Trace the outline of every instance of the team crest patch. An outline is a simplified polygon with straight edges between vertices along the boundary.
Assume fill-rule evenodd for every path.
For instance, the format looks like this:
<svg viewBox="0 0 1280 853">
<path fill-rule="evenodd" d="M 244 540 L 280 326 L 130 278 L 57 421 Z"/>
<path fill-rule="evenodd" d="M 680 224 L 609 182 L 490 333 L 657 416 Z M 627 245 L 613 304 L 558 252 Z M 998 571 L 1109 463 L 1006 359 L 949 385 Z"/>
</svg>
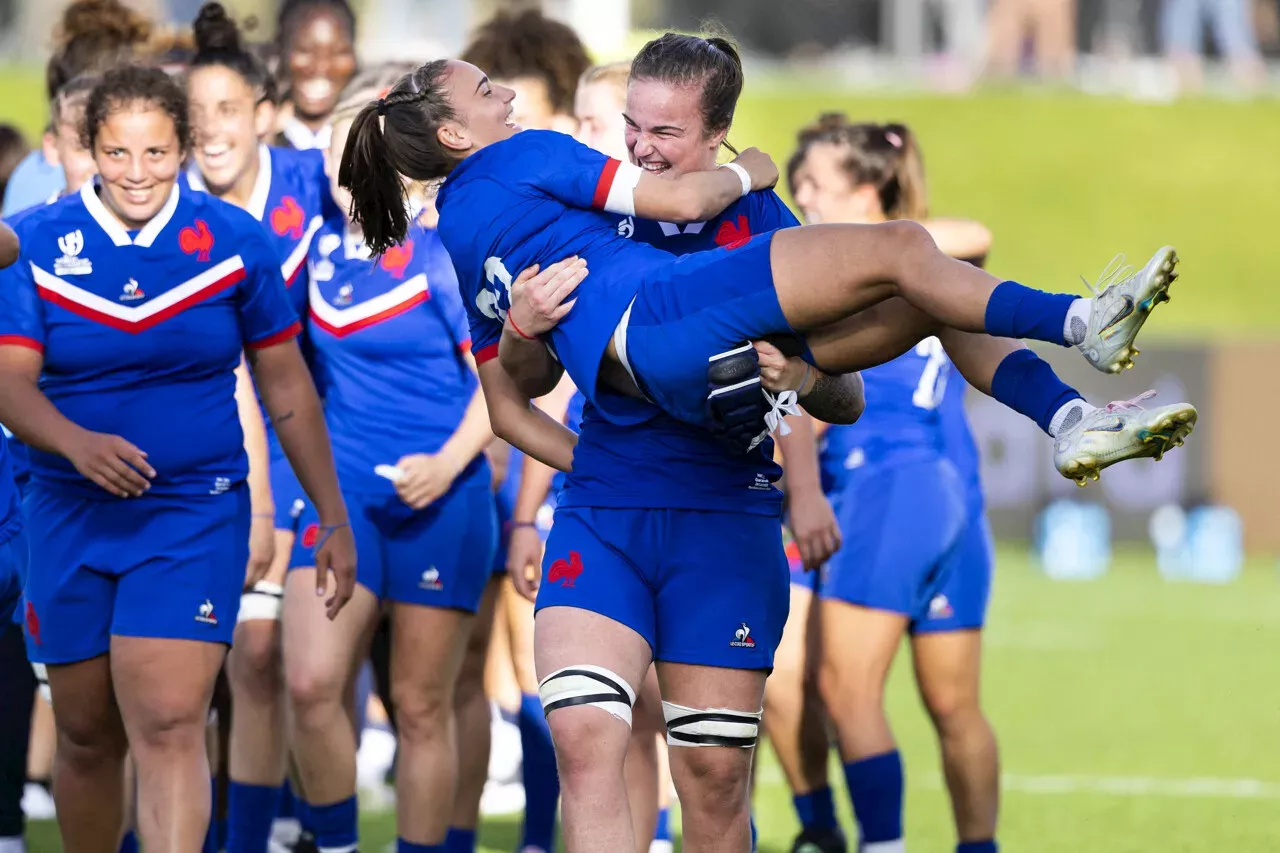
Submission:
<svg viewBox="0 0 1280 853">
<path fill-rule="evenodd" d="M 82 231 L 76 230 L 58 238 L 57 244 L 63 255 L 54 261 L 54 273 L 59 276 L 74 275 L 87 275 L 92 273 L 93 269 L 91 261 L 86 258 L 78 257 L 84 248 L 84 240 Z"/>
</svg>

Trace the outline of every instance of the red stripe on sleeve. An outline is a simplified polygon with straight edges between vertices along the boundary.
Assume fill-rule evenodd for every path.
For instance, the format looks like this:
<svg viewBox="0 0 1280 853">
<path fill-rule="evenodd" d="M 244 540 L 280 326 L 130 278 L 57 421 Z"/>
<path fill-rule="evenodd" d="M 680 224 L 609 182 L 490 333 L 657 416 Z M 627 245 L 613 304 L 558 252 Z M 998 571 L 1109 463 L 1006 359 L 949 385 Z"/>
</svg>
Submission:
<svg viewBox="0 0 1280 853">
<path fill-rule="evenodd" d="M 258 350 L 268 348 L 284 342 L 295 337 L 301 332 L 302 328 L 300 321 L 295 321 L 284 329 L 266 338 L 248 343 L 248 348 Z"/>
<path fill-rule="evenodd" d="M 604 168 L 596 186 L 592 202 L 592 207 L 601 210 L 605 208 L 615 177 L 621 164 L 619 160 L 610 157 Z"/>
<path fill-rule="evenodd" d="M 482 348 L 474 353 L 475 360 L 478 365 L 483 364 L 498 356 L 499 352 L 499 345 L 496 341 L 495 343 Z"/>
<path fill-rule="evenodd" d="M 43 354 L 44 348 L 42 343 L 34 339 L 25 336 L 17 335 L 0 335 L 0 346 L 8 345 L 13 346 L 19 346 L 27 348 Z"/>
</svg>

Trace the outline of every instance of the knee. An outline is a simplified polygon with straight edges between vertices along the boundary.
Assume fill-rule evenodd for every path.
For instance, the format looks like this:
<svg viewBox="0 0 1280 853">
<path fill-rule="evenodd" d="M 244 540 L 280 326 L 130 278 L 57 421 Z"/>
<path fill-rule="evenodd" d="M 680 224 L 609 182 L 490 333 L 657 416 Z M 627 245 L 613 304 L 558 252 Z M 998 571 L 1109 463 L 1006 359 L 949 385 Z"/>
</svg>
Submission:
<svg viewBox="0 0 1280 853">
<path fill-rule="evenodd" d="M 261 620 L 244 623 L 237 631 L 227 664 L 230 683 L 237 693 L 263 699 L 272 698 L 279 695 L 283 688 L 282 664 L 281 660 L 279 622 Z"/>
<path fill-rule="evenodd" d="M 134 728 L 137 735 L 130 740 L 130 746 L 137 751 L 204 751 L 206 747 L 206 731 L 208 720 L 208 707 L 193 702 L 187 696 L 164 696 L 152 698 L 145 703 L 146 711 L 145 716 Z"/>
<path fill-rule="evenodd" d="M 55 755 L 59 762 L 78 768 L 95 767 L 123 761 L 128 751 L 128 742 L 122 727 L 117 722 L 113 723 L 95 715 L 91 718 L 87 716 L 62 715 L 57 718 L 57 743 Z"/>
<path fill-rule="evenodd" d="M 878 713 L 883 703 L 883 679 L 868 667 L 853 667 L 846 665 L 838 665 L 831 661 L 825 661 L 817 673 L 818 692 L 824 704 L 836 716 L 847 714 L 862 714 L 873 710 Z"/>
<path fill-rule="evenodd" d="M 562 786 L 568 789 L 587 786 L 601 776 L 616 775 L 622 772 L 630 731 L 627 738 L 619 737 L 622 721 L 598 708 L 578 706 L 558 709 L 547 718 L 555 749 L 559 774 Z"/>
<path fill-rule="evenodd" d="M 925 706 L 938 732 L 943 735 L 959 734 L 976 725 L 981 725 L 985 723 L 976 695 L 971 691 L 952 686 L 936 687 L 925 692 L 923 697 Z"/>
<path fill-rule="evenodd" d="M 483 667 L 469 668 L 465 666 L 454 687 L 453 694 L 453 707 L 461 713 L 463 709 L 473 709 L 483 706 L 487 706 L 488 700 L 484 688 Z"/>
<path fill-rule="evenodd" d="M 336 709 L 342 710 L 345 681 L 344 676 L 328 667 L 311 662 L 306 662 L 301 665 L 289 668 L 287 674 L 287 687 L 294 719 L 297 726 L 306 729 L 318 724 L 321 718 Z"/>
<path fill-rule="evenodd" d="M 420 743 L 442 740 L 449 733 L 453 706 L 453 694 L 448 685 L 398 684 L 392 686 L 392 700 L 395 707 L 397 734 L 402 743 Z"/>
<path fill-rule="evenodd" d="M 682 765 L 685 783 L 679 792 L 682 808 L 695 811 L 702 815 L 720 815 L 729 817 L 748 810 L 750 799 L 750 776 L 751 750 L 727 747 L 681 747 L 672 750 L 672 762 Z"/>
<path fill-rule="evenodd" d="M 927 229 L 919 223 L 911 220 L 894 220 L 877 226 L 882 232 L 883 238 L 894 247 L 894 256 L 905 268 L 909 268 L 914 264 L 933 257 L 940 252 L 933 238 Z"/>
</svg>

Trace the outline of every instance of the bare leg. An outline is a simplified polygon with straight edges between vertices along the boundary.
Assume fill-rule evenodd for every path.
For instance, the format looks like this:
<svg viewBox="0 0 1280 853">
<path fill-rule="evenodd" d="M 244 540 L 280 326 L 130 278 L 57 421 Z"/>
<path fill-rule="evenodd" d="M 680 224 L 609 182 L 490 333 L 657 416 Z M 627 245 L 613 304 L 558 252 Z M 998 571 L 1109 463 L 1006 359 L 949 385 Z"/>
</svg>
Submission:
<svg viewBox="0 0 1280 853">
<path fill-rule="evenodd" d="M 995 735 L 980 706 L 981 630 L 920 634 L 912 638 L 916 676 L 922 698 L 938 733 L 947 785 L 950 793 L 958 837 L 962 841 L 983 841 L 995 838 L 999 799 L 999 760 Z"/>
<path fill-rule="evenodd" d="M 225 645 L 195 641 L 113 636 L 111 658 L 112 675 L 137 772 L 137 807 L 139 836 L 146 849 L 158 853 L 180 853 L 201 849 L 210 820 L 210 773 L 204 735 L 214 684 L 226 654 Z"/>
<path fill-rule="evenodd" d="M 735 746 L 673 746 L 669 752 L 672 776 L 682 806 L 682 849 L 691 853 L 747 853 L 750 849 L 750 798 L 753 746 L 747 748 Z M 755 714 L 760 710 L 763 698 L 766 672 L 757 670 L 742 670 L 659 662 L 658 672 L 665 701 L 693 709 L 729 709 Z"/>
<path fill-rule="evenodd" d="M 637 853 L 646 853 L 653 839 L 657 819 L 659 794 L 658 734 L 666 732 L 655 668 L 651 667 L 640 690 L 633 713 L 633 727 L 625 765 L 625 772 Z"/>
<path fill-rule="evenodd" d="M 124 822 L 124 763 L 128 748 L 126 733 L 115 698 L 108 656 L 104 655 L 87 661 L 48 667 L 48 679 L 54 702 L 57 739 L 53 770 L 53 792 L 58 811 L 58 823 L 64 849 L 94 853 L 114 853 Z"/>
<path fill-rule="evenodd" d="M 499 583 L 491 581 L 487 586 L 473 626 L 454 694 L 454 709 L 457 726 L 458 754 L 458 778 L 450 826 L 472 831 L 478 826 L 479 807 L 488 772 L 491 743 L 490 706 L 484 690 L 485 665 L 490 648 L 496 602 L 500 588 Z"/>
<path fill-rule="evenodd" d="M 562 832 L 566 853 L 634 850 L 636 845 L 628 803 L 624 767 L 630 736 L 630 725 L 597 705 L 569 705 L 552 711 L 547 717 L 555 745 L 562 797 Z M 630 628 L 596 613 L 574 607 L 546 607 L 537 614 L 535 643 L 537 672 L 542 679 L 568 666 L 593 665 L 608 669 L 626 681 L 633 693 L 638 690 L 652 660 L 648 643 Z"/>
<path fill-rule="evenodd" d="M 827 765 L 829 749 L 825 725 L 825 718 L 815 679 L 811 677 L 811 666 L 817 662 L 810 659 L 809 648 L 820 639 L 818 626 L 809 624 L 816 621 L 818 610 L 814 595 L 809 589 L 793 584 L 791 588 L 791 607 L 780 645 L 775 653 L 774 668 L 766 684 L 763 722 L 789 788 L 795 796 L 828 786 Z"/>
</svg>

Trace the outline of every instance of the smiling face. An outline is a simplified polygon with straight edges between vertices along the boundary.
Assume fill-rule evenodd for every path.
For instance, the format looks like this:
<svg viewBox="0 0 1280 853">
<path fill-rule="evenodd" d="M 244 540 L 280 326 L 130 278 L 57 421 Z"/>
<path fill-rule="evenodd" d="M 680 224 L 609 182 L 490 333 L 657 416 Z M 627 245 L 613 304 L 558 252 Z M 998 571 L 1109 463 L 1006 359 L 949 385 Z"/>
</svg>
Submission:
<svg viewBox="0 0 1280 853">
<path fill-rule="evenodd" d="M 794 198 L 808 223 L 868 223 L 884 220 L 884 213 L 875 187 L 869 184 L 855 185 L 845 166 L 849 148 L 842 143 L 828 142 L 814 142 L 808 149 L 794 176 Z"/>
<path fill-rule="evenodd" d="M 336 106 L 340 93 L 356 71 L 356 57 L 351 35 L 343 19 L 331 10 L 316 7 L 299 24 L 290 42 L 286 62 L 291 83 L 290 96 L 297 118 L 308 123 L 322 123 Z"/>
<path fill-rule="evenodd" d="M 443 84 L 447 98 L 455 114 L 455 119 L 442 122 L 437 132 L 441 142 L 447 148 L 465 154 L 511 137 L 522 129 L 513 119 L 515 91 L 492 82 L 481 70 L 465 62 L 450 60 Z"/>
<path fill-rule="evenodd" d="M 240 74 L 222 65 L 210 65 L 194 69 L 188 76 L 188 93 L 193 134 L 195 142 L 193 154 L 205 182 L 213 194 L 221 196 L 234 189 L 251 189 L 257 175 L 259 137 L 270 128 L 271 108 Z"/>
<path fill-rule="evenodd" d="M 173 119 L 155 104 L 142 102 L 121 105 L 109 114 L 98 128 L 93 153 L 102 182 L 102 198 L 107 208 L 130 230 L 141 228 L 157 214 L 168 200 L 184 155 Z"/>
<path fill-rule="evenodd" d="M 708 133 L 702 118 L 700 87 L 672 85 L 654 80 L 633 79 L 628 86 L 624 115 L 626 147 L 633 163 L 654 174 L 675 176 L 689 172 L 715 169 L 717 151 L 728 130 Z"/>
</svg>

